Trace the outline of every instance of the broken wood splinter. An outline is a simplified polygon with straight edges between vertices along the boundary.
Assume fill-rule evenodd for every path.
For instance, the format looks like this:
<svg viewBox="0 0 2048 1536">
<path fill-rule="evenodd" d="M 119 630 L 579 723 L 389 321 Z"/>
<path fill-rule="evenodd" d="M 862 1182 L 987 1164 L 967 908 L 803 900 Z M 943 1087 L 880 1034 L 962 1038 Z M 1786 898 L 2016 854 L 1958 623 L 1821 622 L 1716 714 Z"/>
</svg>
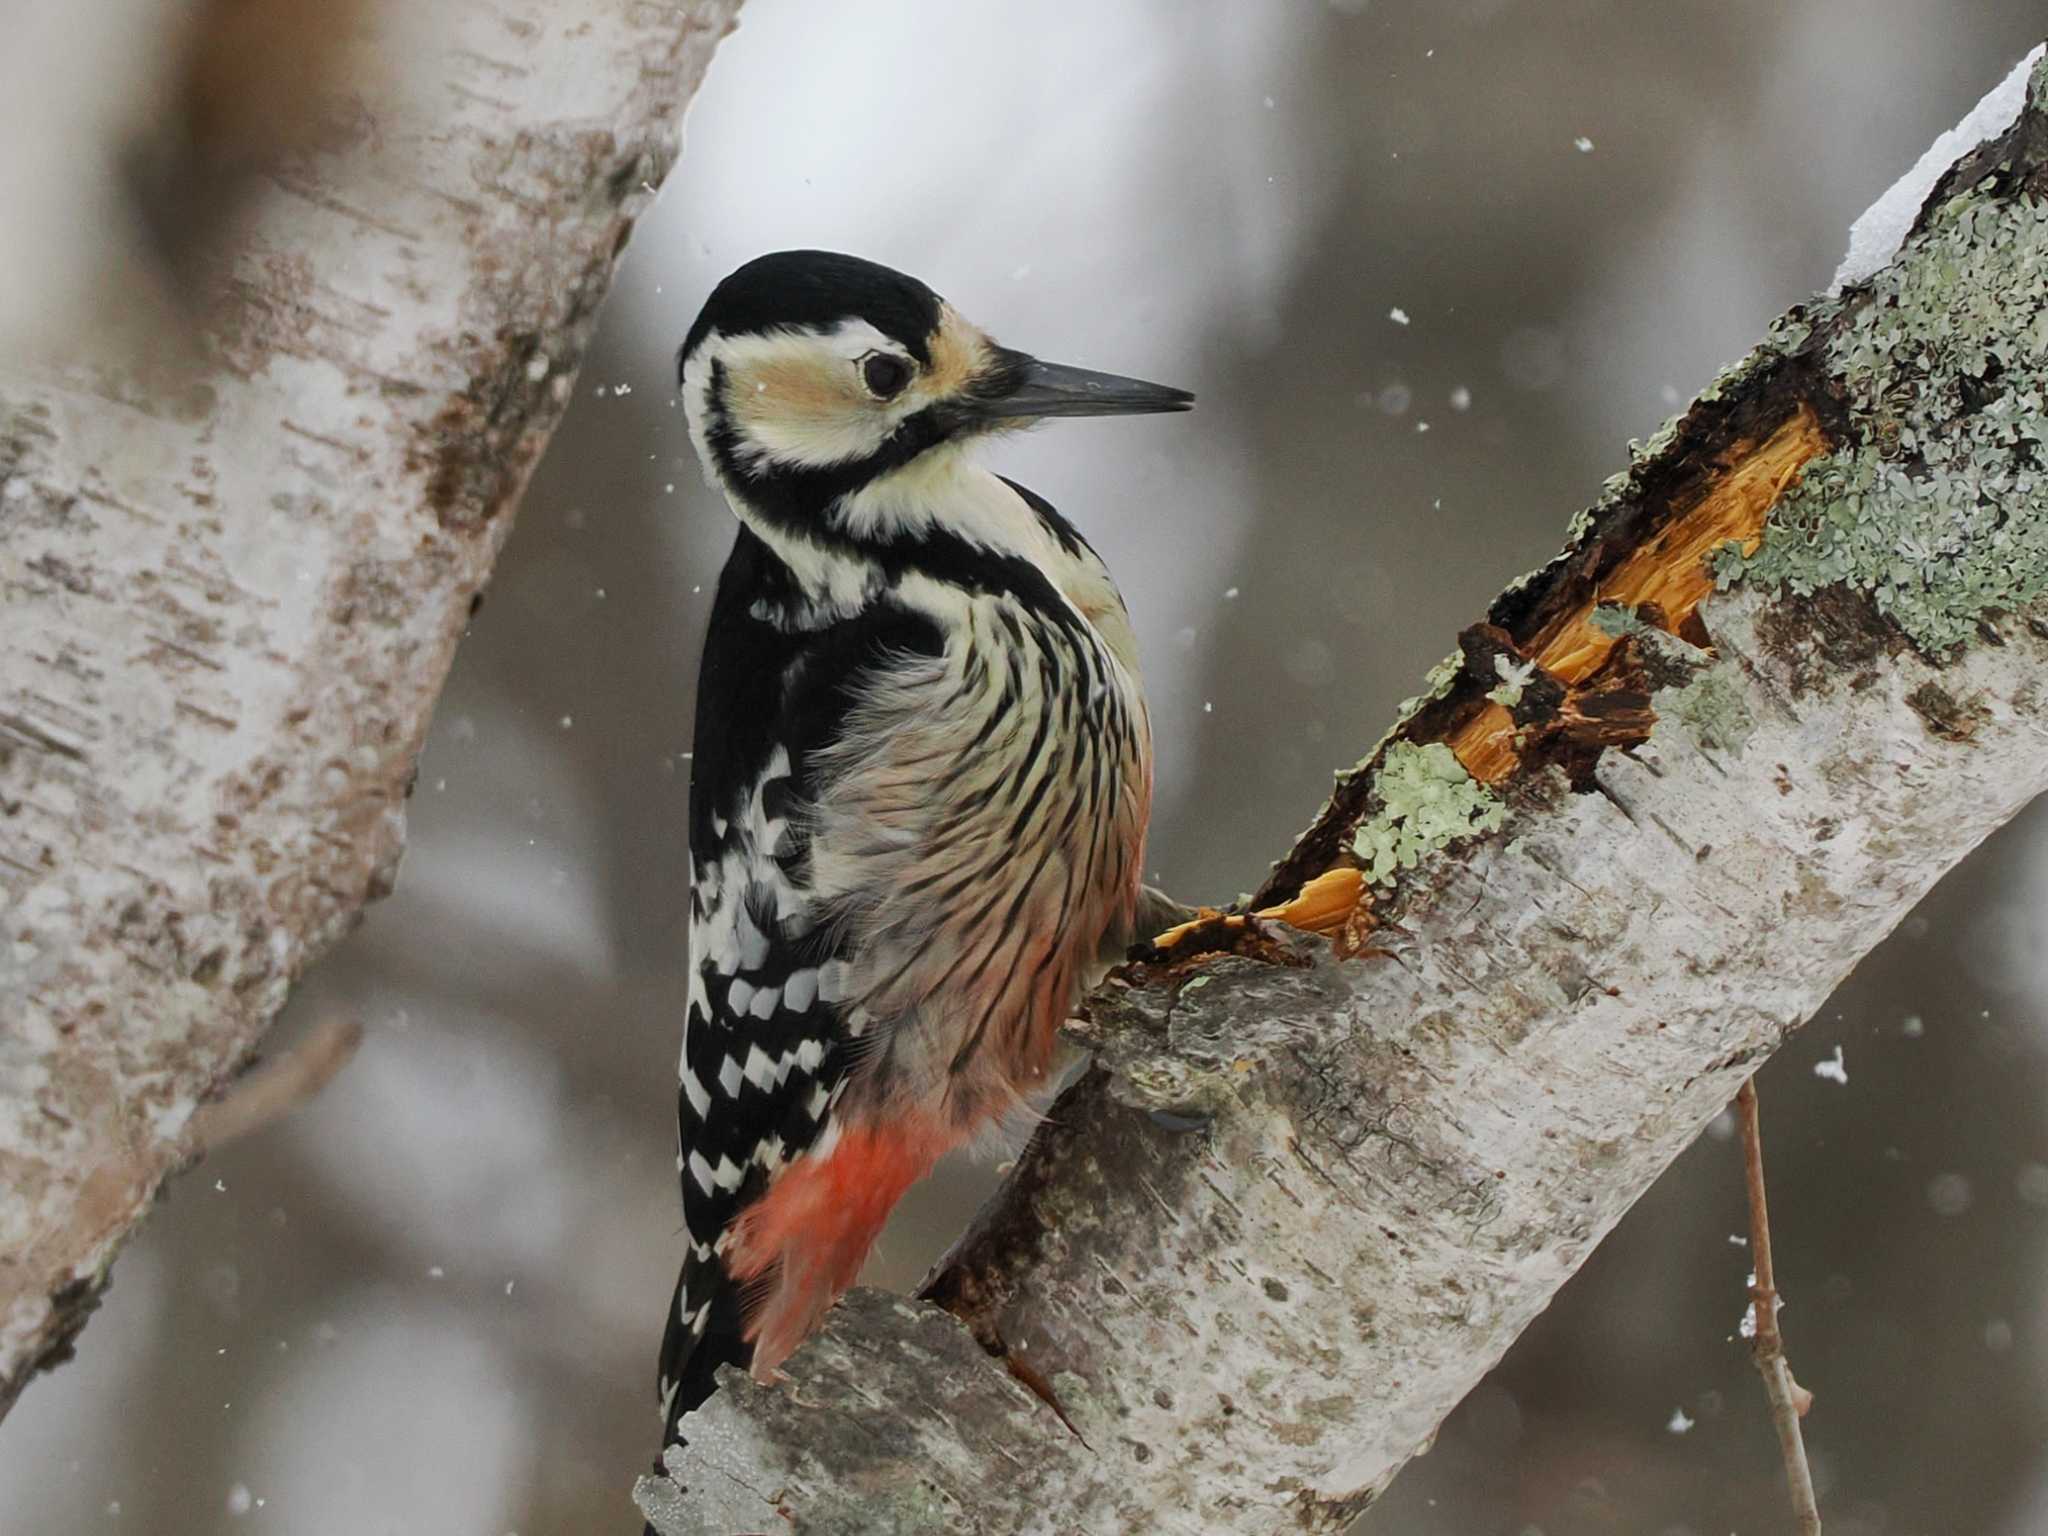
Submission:
<svg viewBox="0 0 2048 1536">
<path fill-rule="evenodd" d="M 1345 866 L 1329 870 L 1309 881 L 1293 899 L 1249 914 L 1234 914 L 1211 908 L 1199 909 L 1196 916 L 1152 938 L 1153 948 L 1170 950 L 1195 931 L 1217 927 L 1240 930 L 1252 919 L 1276 921 L 1305 932 L 1329 935 L 1344 929 L 1360 906 L 1365 887 L 1363 870 Z"/>
</svg>

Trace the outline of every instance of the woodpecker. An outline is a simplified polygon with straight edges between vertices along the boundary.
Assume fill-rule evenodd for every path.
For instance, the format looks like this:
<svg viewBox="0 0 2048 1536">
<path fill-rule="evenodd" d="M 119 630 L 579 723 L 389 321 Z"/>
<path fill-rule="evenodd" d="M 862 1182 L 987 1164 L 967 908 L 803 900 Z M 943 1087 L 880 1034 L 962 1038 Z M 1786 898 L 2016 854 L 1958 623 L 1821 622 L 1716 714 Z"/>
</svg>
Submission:
<svg viewBox="0 0 2048 1536">
<path fill-rule="evenodd" d="M 1115 581 L 1087 541 L 1045 499 L 973 462 L 981 438 L 1046 418 L 1184 411 L 1194 398 L 1180 389 L 1044 362 L 996 343 L 918 280 L 850 255 L 795 250 L 754 259 L 716 286 L 680 348 L 679 381 L 695 452 L 740 524 L 716 591 L 700 673 L 690 791 L 691 959 L 678 1091 L 679 1165 L 686 1246 L 660 1357 L 666 1444 L 727 1362 L 766 1382 L 851 1283 L 896 1201 L 945 1154 L 1024 1106 L 1046 1087 L 1060 1025 L 1099 963 L 1130 937 L 1151 800 L 1151 739 L 1132 627 Z"/>
</svg>

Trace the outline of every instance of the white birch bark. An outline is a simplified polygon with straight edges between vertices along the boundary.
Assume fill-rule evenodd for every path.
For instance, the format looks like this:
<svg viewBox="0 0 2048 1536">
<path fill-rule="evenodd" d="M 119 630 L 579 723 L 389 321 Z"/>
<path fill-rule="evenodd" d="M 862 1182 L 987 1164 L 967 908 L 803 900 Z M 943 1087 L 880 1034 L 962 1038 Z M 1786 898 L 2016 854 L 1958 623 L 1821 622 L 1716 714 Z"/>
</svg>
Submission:
<svg viewBox="0 0 2048 1536">
<path fill-rule="evenodd" d="M 677 152 L 682 112 L 739 0 L 449 0 L 384 8 L 378 80 L 365 83 L 344 142 L 266 177 L 233 269 L 229 309 L 181 386 L 110 366 L 0 366 L 0 1176 L 0 1412 L 81 1325 L 122 1239 L 184 1157 L 193 1112 L 248 1060 L 297 975 L 390 883 L 401 849 L 407 781 L 459 632 L 507 531 L 518 494 L 566 400 L 620 244 Z"/>
<path fill-rule="evenodd" d="M 1009 1182 L 926 1289 L 938 1304 L 856 1292 L 770 1389 L 729 1373 L 640 1502 L 667 1536 L 759 1532 L 1044 1536 L 1340 1531 L 1379 1493 L 1680 1150 L 1947 869 L 2048 785 L 2048 476 L 2048 65 L 2035 64 L 2020 121 L 1952 166 L 1889 266 L 1781 325 L 1615 481 L 1558 561 L 1510 590 L 1388 742 L 1350 778 L 1268 887 L 1276 899 L 1328 866 L 1374 863 L 1372 924 L 1363 955 L 1339 960 L 1323 939 L 1254 942 L 1245 953 L 1132 968 L 1095 997 L 1082 1037 L 1096 1063 L 1058 1102 Z M 1762 546 L 1723 594 L 1685 599 L 1724 534 L 1747 546 L 1769 510 Z M 1488 689 L 1525 729 L 1487 727 Z M 1657 603 L 1589 618 L 1595 598 Z"/>
</svg>

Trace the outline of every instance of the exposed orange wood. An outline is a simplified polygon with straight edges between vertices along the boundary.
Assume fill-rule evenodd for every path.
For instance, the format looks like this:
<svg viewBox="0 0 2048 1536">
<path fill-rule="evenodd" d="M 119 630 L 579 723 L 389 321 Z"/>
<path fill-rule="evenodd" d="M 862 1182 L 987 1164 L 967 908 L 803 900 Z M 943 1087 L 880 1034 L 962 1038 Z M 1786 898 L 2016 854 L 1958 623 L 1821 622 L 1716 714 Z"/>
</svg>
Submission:
<svg viewBox="0 0 2048 1536">
<path fill-rule="evenodd" d="M 1338 866 L 1309 881 L 1291 901 L 1260 910 L 1256 915 L 1263 919 L 1276 920 L 1302 930 L 1320 933 L 1334 932 L 1343 925 L 1357 904 L 1364 890 L 1364 875 L 1360 869 Z"/>
<path fill-rule="evenodd" d="M 1304 931 L 1327 934 L 1341 930 L 1358 904 L 1364 890 L 1364 873 L 1356 868 L 1338 866 L 1313 879 L 1290 901 L 1259 910 L 1254 916 L 1260 919 L 1278 921 Z M 1151 939 L 1155 948 L 1170 949 L 1193 930 L 1216 922 L 1228 927 L 1243 927 L 1246 917 L 1207 910 Z"/>
<path fill-rule="evenodd" d="M 1616 642 L 1591 624 L 1593 610 L 1603 602 L 1633 609 L 1653 604 L 1670 630 L 1680 629 L 1714 587 L 1707 559 L 1730 542 L 1749 554 L 1758 546 L 1770 510 L 1813 458 L 1829 446 L 1817 414 L 1803 402 L 1763 443 L 1739 445 L 1730 452 L 1728 465 L 1697 502 L 1623 559 L 1587 604 L 1557 616 L 1524 646 L 1524 654 L 1566 685 L 1580 683 L 1600 665 Z M 1514 724 L 1506 708 L 1491 704 L 1451 736 L 1446 743 L 1474 777 L 1489 784 L 1506 778 L 1518 763 Z"/>
<path fill-rule="evenodd" d="M 1735 443 L 1720 456 L 1720 467 L 1701 493 L 1640 545 L 1627 553 L 1584 603 L 1553 615 L 1533 636 L 1516 638 L 1521 654 L 1571 690 L 1588 681 L 1612 653 L 1618 640 L 1593 626 L 1593 613 L 1602 603 L 1621 606 L 1676 633 L 1682 630 L 1714 587 L 1708 558 L 1731 542 L 1747 554 L 1759 545 L 1770 510 L 1828 444 L 1818 415 L 1803 400 L 1766 438 Z M 1319 934 L 1346 934 L 1368 896 L 1362 870 L 1338 865 L 1307 882 L 1293 899 L 1253 915 Z M 1444 740 L 1466 769 L 1481 782 L 1499 783 L 1520 764 L 1516 726 L 1508 709 L 1489 702 Z M 1200 928 L 1243 928 L 1247 918 L 1204 908 L 1198 917 L 1153 938 L 1155 948 L 1169 949 Z"/>
<path fill-rule="evenodd" d="M 1454 754 L 1474 778 L 1486 783 L 1495 783 L 1506 777 L 1518 762 L 1514 739 L 1516 729 L 1508 709 L 1490 702 L 1483 712 L 1460 729 L 1448 742 Z"/>
</svg>

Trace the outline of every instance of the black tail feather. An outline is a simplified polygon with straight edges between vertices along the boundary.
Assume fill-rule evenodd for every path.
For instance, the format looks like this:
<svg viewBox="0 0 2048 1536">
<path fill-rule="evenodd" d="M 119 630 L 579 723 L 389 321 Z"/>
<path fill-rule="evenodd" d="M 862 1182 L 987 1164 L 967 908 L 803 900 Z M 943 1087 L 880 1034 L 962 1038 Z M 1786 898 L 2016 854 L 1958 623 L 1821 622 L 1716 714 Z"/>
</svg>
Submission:
<svg viewBox="0 0 2048 1536">
<path fill-rule="evenodd" d="M 742 1337 L 744 1322 L 740 1288 L 731 1283 L 716 1257 L 701 1266 L 692 1258 L 684 1261 L 671 1304 L 660 1356 L 659 1385 L 664 1411 L 663 1448 L 685 1442 L 680 1428 L 683 1417 L 701 1406 L 715 1390 L 715 1374 L 720 1366 L 731 1363 L 744 1369 L 752 1362 L 752 1346 Z M 685 1318 L 708 1299 L 711 1306 L 701 1333 L 691 1330 Z"/>
</svg>

